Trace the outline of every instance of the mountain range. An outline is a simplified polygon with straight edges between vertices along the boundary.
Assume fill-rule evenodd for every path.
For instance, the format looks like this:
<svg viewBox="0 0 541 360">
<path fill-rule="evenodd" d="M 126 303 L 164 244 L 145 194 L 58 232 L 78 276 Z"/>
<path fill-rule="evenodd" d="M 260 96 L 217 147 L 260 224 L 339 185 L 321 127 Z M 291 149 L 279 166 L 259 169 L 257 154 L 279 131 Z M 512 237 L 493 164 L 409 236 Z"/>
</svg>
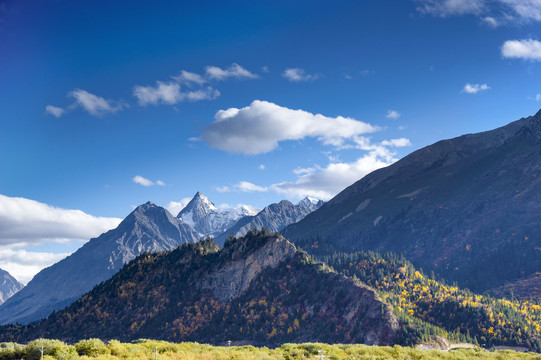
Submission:
<svg viewBox="0 0 541 360">
<path fill-rule="evenodd" d="M 528 276 L 541 268 L 541 111 L 534 116 L 524 118 L 494 130 L 441 141 L 416 151 L 391 165 L 371 173 L 347 188 L 321 207 L 297 223 L 288 226 L 281 233 L 302 247 L 319 254 L 329 254 L 338 251 L 372 250 L 402 254 L 416 265 L 445 279 L 476 291 L 485 291 Z"/>
<path fill-rule="evenodd" d="M 44 318 L 52 312 L 59 310 L 70 304 L 99 283 L 110 278 L 125 264 L 143 252 L 150 252 L 171 250 L 186 242 L 194 242 L 206 237 L 229 233 L 229 229 L 244 218 L 253 218 L 259 211 L 248 206 L 241 206 L 236 208 L 218 209 L 202 192 L 197 192 L 191 201 L 174 217 L 165 209 L 150 202 L 140 206 L 125 218 L 117 228 L 91 240 L 81 248 L 65 259 L 40 272 L 14 297 L 0 307 L 0 324 L 13 323 L 26 324 Z M 256 224 L 253 228 L 269 227 L 275 230 L 275 224 L 282 228 L 291 223 L 299 220 L 316 207 L 317 201 L 305 199 L 297 205 L 283 206 L 276 205 L 271 213 L 266 212 L 265 221 Z"/>
<path fill-rule="evenodd" d="M 0 341 L 26 341 L 41 337 L 61 339 L 70 342 L 88 338 L 131 340 L 148 337 L 176 341 L 194 341 L 224 345 L 229 339 L 235 344 L 251 344 L 273 346 L 286 342 L 307 342 L 360 343 L 386 345 L 396 343 L 400 325 L 398 320 L 391 310 L 372 289 L 361 283 L 331 271 L 322 264 L 311 261 L 306 253 L 299 251 L 283 237 L 267 233 L 250 232 L 243 238 L 227 240 L 222 250 L 210 239 L 184 245 L 170 252 L 141 255 L 127 265 L 111 279 L 104 282 L 65 309 L 36 324 L 24 327 L 5 327 L 0 330 Z"/>
<path fill-rule="evenodd" d="M 324 202 L 315 198 L 307 197 L 295 205 L 286 199 L 278 203 L 271 204 L 255 215 L 242 217 L 235 224 L 219 235 L 214 240 L 219 244 L 223 244 L 227 237 L 231 235 L 238 237 L 244 236 L 249 230 L 253 229 L 260 230 L 264 228 L 272 232 L 279 232 L 288 225 L 295 223 L 304 218 L 305 216 L 321 207 Z"/>
<path fill-rule="evenodd" d="M 187 205 L 178 213 L 177 217 L 190 226 L 198 233 L 200 237 L 215 237 L 227 231 L 240 219 L 244 217 L 256 215 L 261 210 L 245 205 L 233 208 L 218 209 L 202 192 L 197 192 Z"/>
<path fill-rule="evenodd" d="M 6 271 L 0 268 L 0 304 L 4 303 L 8 299 L 23 288 L 24 286 L 10 274 Z"/>
<path fill-rule="evenodd" d="M 109 278 L 121 269 L 123 265 L 145 251 L 160 251 L 171 250 L 186 242 L 194 242 L 199 240 L 198 235 L 188 226 L 170 214 L 167 210 L 149 202 L 138 207 L 121 222 L 117 228 L 109 231 L 91 240 L 73 254 L 53 265 L 40 271 L 25 287 L 0 306 L 0 323 L 18 323 L 25 324 L 45 317 L 53 311 L 62 309 L 101 282 Z"/>
</svg>

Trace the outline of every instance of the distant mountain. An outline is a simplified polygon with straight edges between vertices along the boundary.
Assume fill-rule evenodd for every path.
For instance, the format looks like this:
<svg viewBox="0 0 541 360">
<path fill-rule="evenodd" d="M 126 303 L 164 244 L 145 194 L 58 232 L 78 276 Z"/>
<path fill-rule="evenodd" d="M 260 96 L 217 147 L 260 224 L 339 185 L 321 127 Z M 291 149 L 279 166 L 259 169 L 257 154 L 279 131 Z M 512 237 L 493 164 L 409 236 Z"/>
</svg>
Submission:
<svg viewBox="0 0 541 360">
<path fill-rule="evenodd" d="M 0 268 L 0 304 L 4 303 L 8 299 L 23 288 L 24 286 L 11 275 L 6 271 Z"/>
<path fill-rule="evenodd" d="M 111 279 L 99 285 L 65 310 L 55 313 L 40 323 L 24 327 L 5 327 L 0 330 L 0 341 L 26 341 L 39 337 L 56 338 L 71 342 L 87 338 L 130 340 L 141 338 L 153 338 L 180 341 L 195 341 L 214 344 L 224 344 L 230 339 L 234 344 L 275 345 L 287 342 L 318 342 L 343 343 L 394 344 L 399 330 L 399 322 L 389 307 L 381 301 L 375 291 L 360 282 L 335 273 L 320 263 L 315 263 L 281 236 L 250 232 L 246 237 L 228 241 L 221 251 L 211 239 L 194 244 L 187 244 L 171 252 L 143 255 L 127 265 Z"/>
<path fill-rule="evenodd" d="M 247 216 L 239 219 L 238 222 L 216 237 L 215 239 L 218 244 L 223 244 L 224 242 L 231 233 L 237 237 L 243 236 L 253 228 L 259 230 L 265 228 L 271 232 L 279 232 L 288 225 L 302 220 L 305 216 L 324 205 L 324 201 L 309 197 L 306 197 L 295 205 L 287 200 L 272 204 L 266 207 L 260 212 L 253 216 Z"/>
<path fill-rule="evenodd" d="M 245 205 L 234 208 L 218 209 L 202 192 L 197 192 L 190 202 L 181 210 L 177 216 L 185 223 L 191 226 L 198 233 L 200 237 L 205 237 L 209 236 L 214 237 L 224 232 L 236 223 L 240 218 L 257 214 L 260 210 Z"/>
<path fill-rule="evenodd" d="M 28 323 L 46 317 L 53 311 L 62 309 L 101 282 L 109 278 L 120 270 L 122 266 L 140 254 L 146 251 L 163 251 L 173 249 L 184 243 L 197 241 L 198 237 L 191 228 L 170 214 L 167 210 L 149 202 L 138 207 L 120 223 L 118 227 L 92 239 L 77 251 L 63 260 L 41 271 L 30 281 L 28 285 L 0 306 L 0 323 Z"/>
<path fill-rule="evenodd" d="M 426 271 L 432 271 L 448 280 L 477 291 L 482 291 L 499 286 L 510 280 L 523 278 L 541 269 L 541 111 L 534 116 L 521 119 L 495 130 L 444 140 L 416 151 L 390 166 L 373 172 L 347 188 L 330 201 L 298 223 L 289 226 L 281 232 L 304 248 L 321 254 L 339 251 L 350 252 L 363 249 L 400 253 Z"/>
</svg>

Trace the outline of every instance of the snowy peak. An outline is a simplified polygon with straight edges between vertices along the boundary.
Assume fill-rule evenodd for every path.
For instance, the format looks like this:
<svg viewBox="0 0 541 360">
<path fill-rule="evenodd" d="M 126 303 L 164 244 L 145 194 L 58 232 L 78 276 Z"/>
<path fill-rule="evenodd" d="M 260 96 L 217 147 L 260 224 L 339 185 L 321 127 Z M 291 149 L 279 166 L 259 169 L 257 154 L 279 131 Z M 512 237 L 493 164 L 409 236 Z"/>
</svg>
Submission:
<svg viewBox="0 0 541 360">
<path fill-rule="evenodd" d="M 250 206 L 243 205 L 233 208 L 228 208 L 218 209 L 205 195 L 198 191 L 190 202 L 179 213 L 177 217 L 190 226 L 203 237 L 211 236 L 215 236 L 225 231 L 233 225 L 239 219 L 246 216 L 253 216 L 260 211 Z"/>
<path fill-rule="evenodd" d="M 24 287 L 24 286 L 11 275 L 6 271 L 0 268 L 0 304 L 4 303 L 8 299 Z"/>
<path fill-rule="evenodd" d="M 323 201 L 316 198 L 315 198 L 307 196 L 297 204 L 297 207 L 307 210 L 309 212 L 315 211 L 316 210 L 323 205 Z"/>
<path fill-rule="evenodd" d="M 200 231 L 205 229 L 201 227 L 202 223 L 207 216 L 211 213 L 217 211 L 216 207 L 205 195 L 198 191 L 189 203 L 181 210 L 177 216 L 180 219 L 185 223 L 189 225 L 201 234 L 206 234 L 206 231 Z"/>
</svg>

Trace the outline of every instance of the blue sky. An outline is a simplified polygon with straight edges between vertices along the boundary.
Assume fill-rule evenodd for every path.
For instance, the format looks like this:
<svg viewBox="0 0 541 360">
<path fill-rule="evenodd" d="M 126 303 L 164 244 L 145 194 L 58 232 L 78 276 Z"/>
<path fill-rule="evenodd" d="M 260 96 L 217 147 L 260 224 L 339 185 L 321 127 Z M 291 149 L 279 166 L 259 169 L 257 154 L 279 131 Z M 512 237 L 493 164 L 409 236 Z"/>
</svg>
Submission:
<svg viewBox="0 0 541 360">
<path fill-rule="evenodd" d="M 537 0 L 251 1 L 160 1 L 46 1 L 0 1 L 0 227 L 0 265 L 27 282 L 32 274 L 78 248 L 85 241 L 113 226 L 136 206 L 149 200 L 175 211 L 199 190 L 220 206 L 247 204 L 260 208 L 285 198 L 296 202 L 306 195 L 327 199 L 369 172 L 441 139 L 494 128 L 536 112 L 541 106 L 541 1 Z"/>
</svg>

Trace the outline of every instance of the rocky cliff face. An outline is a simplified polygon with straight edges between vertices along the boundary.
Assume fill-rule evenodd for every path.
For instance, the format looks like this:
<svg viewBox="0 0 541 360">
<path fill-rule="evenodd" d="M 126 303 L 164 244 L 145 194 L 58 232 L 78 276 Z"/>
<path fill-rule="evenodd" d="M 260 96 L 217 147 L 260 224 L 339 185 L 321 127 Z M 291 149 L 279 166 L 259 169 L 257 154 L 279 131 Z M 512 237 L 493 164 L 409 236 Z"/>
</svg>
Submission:
<svg viewBox="0 0 541 360">
<path fill-rule="evenodd" d="M 194 341 L 222 344 L 229 340 L 238 343 L 261 345 L 275 345 L 287 342 L 319 341 L 345 343 L 393 344 L 400 325 L 389 307 L 380 300 L 374 290 L 358 282 L 331 271 L 323 264 L 312 262 L 305 253 L 297 251 L 292 244 L 280 236 L 250 232 L 246 237 L 228 241 L 220 251 L 212 239 L 185 245 L 171 252 L 141 256 L 127 265 L 111 279 L 101 284 L 66 309 L 33 326 L 0 329 L 0 341 L 15 340 L 19 341 L 39 337 L 57 338 L 69 341 L 92 337 L 127 340 L 147 337 L 178 341 Z"/>
<path fill-rule="evenodd" d="M 416 265 L 473 290 L 482 291 L 501 285 L 506 281 L 527 276 L 541 268 L 541 256 L 539 244 L 541 216 L 539 211 L 541 200 L 541 112 L 534 116 L 522 119 L 495 130 L 441 141 L 412 153 L 389 167 L 377 170 L 347 188 L 319 209 L 301 221 L 283 230 L 283 234 L 303 247 L 319 253 L 362 249 L 402 253 Z"/>
<path fill-rule="evenodd" d="M 274 268 L 283 262 L 288 260 L 295 255 L 296 250 L 293 244 L 281 237 L 277 237 L 271 241 L 268 241 L 261 247 L 253 249 L 253 245 L 246 239 L 242 239 L 238 241 L 229 243 L 220 254 L 220 258 L 224 260 L 221 266 L 216 267 L 213 272 L 201 280 L 200 284 L 201 290 L 209 290 L 213 294 L 215 298 L 221 301 L 226 301 L 238 297 L 248 289 L 251 284 L 253 279 L 259 275 L 264 269 L 270 268 Z"/>
<path fill-rule="evenodd" d="M 190 228 L 174 217 L 167 210 L 149 202 L 140 206 L 124 219 L 118 227 L 103 234 L 97 238 L 91 240 L 81 248 L 65 259 L 39 272 L 26 287 L 0 306 L 0 323 L 28 323 L 46 317 L 53 311 L 62 309 L 101 282 L 109 278 L 119 271 L 122 266 L 143 252 L 165 251 L 173 249 L 184 243 L 198 240 L 197 235 Z"/>
<path fill-rule="evenodd" d="M 4 303 L 8 299 L 23 288 L 24 286 L 6 271 L 1 269 L 0 270 L 0 304 Z"/>
</svg>

